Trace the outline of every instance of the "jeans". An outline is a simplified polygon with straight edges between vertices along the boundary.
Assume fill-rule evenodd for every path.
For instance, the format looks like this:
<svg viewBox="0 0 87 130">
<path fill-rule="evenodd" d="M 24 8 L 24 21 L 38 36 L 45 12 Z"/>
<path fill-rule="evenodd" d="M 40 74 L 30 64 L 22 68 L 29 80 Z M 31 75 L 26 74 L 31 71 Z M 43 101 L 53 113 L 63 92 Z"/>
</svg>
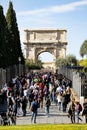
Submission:
<svg viewBox="0 0 87 130">
<path fill-rule="evenodd" d="M 85 114 L 85 123 L 87 123 L 87 114 Z"/>
<path fill-rule="evenodd" d="M 17 116 L 19 116 L 21 114 L 20 109 L 20 107 L 17 107 Z"/>
<path fill-rule="evenodd" d="M 34 118 L 34 123 L 36 123 L 36 121 L 37 111 L 33 112 L 32 111 L 31 119 L 31 123 L 33 120 Z"/>
<path fill-rule="evenodd" d="M 45 109 L 46 115 L 49 116 L 49 106 L 46 106 Z"/>
<path fill-rule="evenodd" d="M 79 112 L 77 111 L 75 111 L 76 123 L 79 123 L 79 119 L 81 122 L 82 120 L 79 116 Z"/>
<path fill-rule="evenodd" d="M 63 106 L 61 104 L 63 103 L 59 102 L 58 103 L 58 109 L 61 110 L 61 106 Z"/>
<path fill-rule="evenodd" d="M 26 108 L 21 110 L 23 111 L 23 116 L 26 116 Z"/>
</svg>

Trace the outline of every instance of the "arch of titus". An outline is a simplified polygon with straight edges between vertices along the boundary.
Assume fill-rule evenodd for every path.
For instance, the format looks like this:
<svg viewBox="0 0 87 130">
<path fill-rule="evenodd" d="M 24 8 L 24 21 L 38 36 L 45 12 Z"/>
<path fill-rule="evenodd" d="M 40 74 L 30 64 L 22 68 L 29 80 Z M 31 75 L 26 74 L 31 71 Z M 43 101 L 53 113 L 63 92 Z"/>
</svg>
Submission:
<svg viewBox="0 0 87 130">
<path fill-rule="evenodd" d="M 35 63 L 37 60 L 39 55 L 44 52 L 48 52 L 52 54 L 53 56 L 53 60 L 55 63 L 55 61 L 58 57 L 63 58 L 66 56 L 66 44 L 67 46 L 66 37 L 66 32 L 68 31 L 61 29 L 63 30 L 55 29 L 32 29 L 28 30 L 24 30 L 25 36 L 24 43 L 25 49 L 24 47 L 26 54 L 25 52 L 25 57 L 27 60 L 32 59 Z M 45 67 L 51 67 L 49 68 L 55 69 L 55 67 L 54 63 L 51 63 L 50 62 L 49 66 L 46 66 L 46 62 L 45 64 Z"/>
</svg>

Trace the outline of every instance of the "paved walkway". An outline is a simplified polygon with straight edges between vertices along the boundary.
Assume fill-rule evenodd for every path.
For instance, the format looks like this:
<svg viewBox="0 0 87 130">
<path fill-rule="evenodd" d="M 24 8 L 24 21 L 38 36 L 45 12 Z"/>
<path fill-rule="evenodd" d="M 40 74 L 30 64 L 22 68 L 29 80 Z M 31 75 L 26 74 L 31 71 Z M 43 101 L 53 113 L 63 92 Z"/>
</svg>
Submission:
<svg viewBox="0 0 87 130">
<path fill-rule="evenodd" d="M 58 110 L 58 107 L 54 104 L 52 104 L 50 108 L 50 114 L 48 118 L 45 114 L 45 108 L 43 107 L 44 108 L 40 108 L 38 109 L 37 124 L 67 124 L 71 123 L 70 118 L 68 118 L 67 113 L 68 112 L 64 113 L 63 112 Z M 19 125 L 22 125 L 31 124 L 31 114 L 28 109 L 26 117 L 23 117 L 21 116 L 17 118 L 17 123 L 15 124 Z M 85 121 L 84 117 L 80 117 L 82 118 L 82 122 L 80 121 L 79 123 L 85 123 Z"/>
</svg>

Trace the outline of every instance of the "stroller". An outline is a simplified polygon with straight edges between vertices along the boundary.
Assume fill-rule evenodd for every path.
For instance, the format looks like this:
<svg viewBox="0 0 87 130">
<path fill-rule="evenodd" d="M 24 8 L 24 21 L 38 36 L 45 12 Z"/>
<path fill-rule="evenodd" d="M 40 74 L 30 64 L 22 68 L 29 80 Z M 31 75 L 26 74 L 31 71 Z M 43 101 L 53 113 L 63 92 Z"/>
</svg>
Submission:
<svg viewBox="0 0 87 130">
<path fill-rule="evenodd" d="M 1 115 L 0 121 L 1 125 L 10 125 L 10 121 L 7 114 L 7 105 L 8 107 L 7 101 L 7 97 L 4 92 L 2 93 L 0 93 L 0 117 Z"/>
<path fill-rule="evenodd" d="M 1 112 L 3 113 L 0 113 L 1 117 L 1 125 L 10 125 L 10 121 L 6 113 L 5 112 Z"/>
<path fill-rule="evenodd" d="M 11 121 L 12 124 L 15 125 L 16 125 L 16 116 L 14 111 L 12 107 L 9 106 L 8 111 L 8 116 Z"/>
</svg>

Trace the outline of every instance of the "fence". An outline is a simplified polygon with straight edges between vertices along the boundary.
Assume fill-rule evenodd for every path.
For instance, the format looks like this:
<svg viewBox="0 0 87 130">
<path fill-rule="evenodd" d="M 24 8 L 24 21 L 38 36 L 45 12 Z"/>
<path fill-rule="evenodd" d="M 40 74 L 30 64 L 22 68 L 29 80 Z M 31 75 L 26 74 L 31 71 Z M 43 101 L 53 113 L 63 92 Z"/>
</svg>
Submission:
<svg viewBox="0 0 87 130">
<path fill-rule="evenodd" d="M 9 82 L 10 81 L 12 80 L 10 79 L 17 77 L 15 76 L 20 76 L 25 74 L 28 73 L 28 67 L 24 65 L 20 64 L 16 65 L 14 65 L 7 68 L 6 69 L 0 68 L 0 90 L 4 84 Z"/>
<path fill-rule="evenodd" d="M 64 67 L 59 68 L 58 73 L 61 73 L 62 74 L 72 81 L 72 87 L 75 91 L 75 92 L 78 97 L 79 98 L 83 96 L 86 97 L 87 95 L 85 92 L 87 89 L 87 83 L 86 85 L 83 83 L 87 81 L 85 75 L 84 77 L 84 73 L 82 76 L 82 73 L 80 71 L 81 67 L 78 71 L 78 69 L 73 69 L 72 67 L 70 68 L 66 67 L 62 66 Z"/>
</svg>

